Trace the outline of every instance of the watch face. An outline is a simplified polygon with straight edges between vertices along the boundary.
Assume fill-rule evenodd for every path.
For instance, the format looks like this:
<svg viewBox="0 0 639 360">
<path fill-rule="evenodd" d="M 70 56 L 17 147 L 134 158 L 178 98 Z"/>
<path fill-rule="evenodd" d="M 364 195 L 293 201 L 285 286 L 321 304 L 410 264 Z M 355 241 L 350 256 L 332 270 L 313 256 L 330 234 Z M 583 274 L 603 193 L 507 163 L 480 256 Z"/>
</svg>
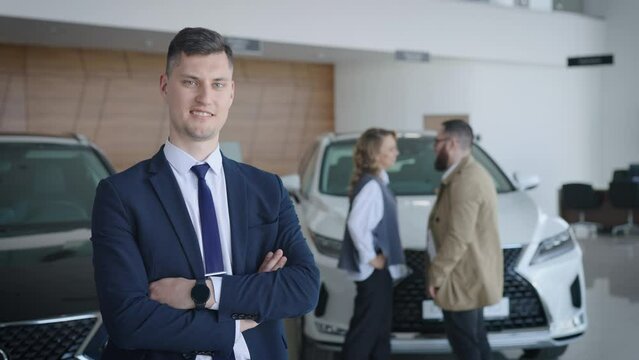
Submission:
<svg viewBox="0 0 639 360">
<path fill-rule="evenodd" d="M 208 287 L 204 284 L 197 284 L 192 288 L 191 293 L 191 297 L 196 304 L 203 304 L 207 302 L 205 301 L 208 301 L 210 295 L 210 291 Z"/>
</svg>

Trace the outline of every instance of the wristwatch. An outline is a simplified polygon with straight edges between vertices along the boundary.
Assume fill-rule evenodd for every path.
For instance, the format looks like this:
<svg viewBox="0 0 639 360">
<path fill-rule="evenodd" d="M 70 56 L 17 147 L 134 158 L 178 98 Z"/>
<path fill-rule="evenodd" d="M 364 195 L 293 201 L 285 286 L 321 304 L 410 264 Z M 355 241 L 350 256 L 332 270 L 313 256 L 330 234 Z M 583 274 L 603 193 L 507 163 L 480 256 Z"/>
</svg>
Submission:
<svg viewBox="0 0 639 360">
<path fill-rule="evenodd" d="M 196 309 L 205 309 L 205 306 L 211 295 L 210 290 L 207 285 L 205 279 L 198 279 L 195 284 L 191 291 L 191 299 L 194 301 Z"/>
</svg>

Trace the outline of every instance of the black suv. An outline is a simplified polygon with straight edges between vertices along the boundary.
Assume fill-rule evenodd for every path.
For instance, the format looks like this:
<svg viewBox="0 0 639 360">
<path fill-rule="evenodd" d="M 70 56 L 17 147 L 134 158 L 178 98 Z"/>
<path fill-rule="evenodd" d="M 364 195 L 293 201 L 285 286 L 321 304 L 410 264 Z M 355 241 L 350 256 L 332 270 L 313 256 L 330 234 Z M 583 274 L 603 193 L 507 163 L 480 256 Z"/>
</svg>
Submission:
<svg viewBox="0 0 639 360">
<path fill-rule="evenodd" d="M 0 133 L 0 360 L 35 359 L 98 359 L 107 338 L 98 310 L 98 302 L 93 279 L 92 250 L 90 239 L 91 210 L 96 187 L 99 181 L 113 173 L 113 169 L 98 149 L 81 136 L 62 137 Z"/>
</svg>

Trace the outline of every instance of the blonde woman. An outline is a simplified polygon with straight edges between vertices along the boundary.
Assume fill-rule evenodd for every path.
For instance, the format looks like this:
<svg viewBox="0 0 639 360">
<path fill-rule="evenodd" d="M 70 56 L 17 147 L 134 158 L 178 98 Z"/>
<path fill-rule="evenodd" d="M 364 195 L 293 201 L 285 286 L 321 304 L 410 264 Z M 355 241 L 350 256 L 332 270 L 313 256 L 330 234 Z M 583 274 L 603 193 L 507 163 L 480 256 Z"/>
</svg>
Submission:
<svg viewBox="0 0 639 360">
<path fill-rule="evenodd" d="M 356 284 L 357 291 L 353 314 L 343 348 L 342 354 L 344 359 L 354 360 L 363 359 L 390 359 L 390 337 L 392 317 L 392 280 L 401 276 L 402 266 L 405 262 L 399 234 L 396 200 L 388 186 L 389 178 L 386 171 L 395 163 L 398 152 L 395 132 L 378 128 L 372 128 L 365 131 L 357 141 L 353 157 L 355 166 L 351 181 L 350 196 L 350 207 L 344 239 L 338 267 L 346 271 Z"/>
</svg>

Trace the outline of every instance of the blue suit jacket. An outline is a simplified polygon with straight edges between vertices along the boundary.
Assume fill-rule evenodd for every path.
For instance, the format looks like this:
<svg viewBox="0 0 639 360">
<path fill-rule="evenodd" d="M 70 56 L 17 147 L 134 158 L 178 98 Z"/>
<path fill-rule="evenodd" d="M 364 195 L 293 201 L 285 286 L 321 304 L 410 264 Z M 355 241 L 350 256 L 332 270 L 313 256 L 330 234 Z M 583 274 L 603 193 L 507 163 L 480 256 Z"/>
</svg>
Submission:
<svg viewBox="0 0 639 360">
<path fill-rule="evenodd" d="M 100 182 L 94 204 L 92 230 L 95 278 L 102 316 L 110 338 L 104 358 L 131 359 L 182 359 L 182 353 L 210 351 L 226 356 L 232 352 L 235 334 L 235 320 L 244 316 L 254 317 L 261 325 L 243 333 L 253 360 L 266 359 L 286 359 L 286 344 L 281 319 L 299 316 L 313 309 L 318 299 L 319 274 L 312 255 L 301 233 L 298 220 L 287 192 L 277 176 L 223 157 L 230 219 L 233 275 L 223 277 L 219 310 L 178 310 L 151 300 L 148 291 L 149 283 L 165 277 L 204 278 L 204 269 L 196 235 L 180 190 L 161 148 L 154 157 Z M 282 248 L 288 260 L 284 268 L 275 272 L 256 273 L 266 253 Z"/>
</svg>

